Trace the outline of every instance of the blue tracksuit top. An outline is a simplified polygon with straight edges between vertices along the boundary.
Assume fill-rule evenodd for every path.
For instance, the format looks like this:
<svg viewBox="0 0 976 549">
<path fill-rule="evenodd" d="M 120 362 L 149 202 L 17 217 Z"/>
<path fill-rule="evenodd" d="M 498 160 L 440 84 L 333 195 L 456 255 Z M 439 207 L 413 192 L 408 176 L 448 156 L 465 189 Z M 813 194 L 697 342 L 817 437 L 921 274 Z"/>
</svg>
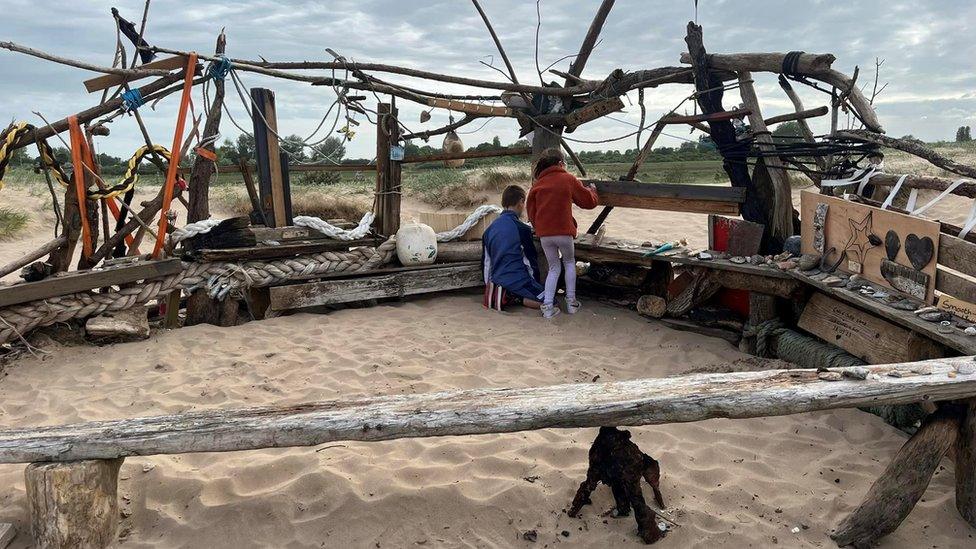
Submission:
<svg viewBox="0 0 976 549">
<path fill-rule="evenodd" d="M 544 288 L 539 282 L 539 270 L 536 250 L 530 226 L 520 221 L 514 211 L 504 210 L 483 234 L 483 258 L 485 283 L 492 282 L 515 294 L 532 299 L 538 299 Z"/>
</svg>

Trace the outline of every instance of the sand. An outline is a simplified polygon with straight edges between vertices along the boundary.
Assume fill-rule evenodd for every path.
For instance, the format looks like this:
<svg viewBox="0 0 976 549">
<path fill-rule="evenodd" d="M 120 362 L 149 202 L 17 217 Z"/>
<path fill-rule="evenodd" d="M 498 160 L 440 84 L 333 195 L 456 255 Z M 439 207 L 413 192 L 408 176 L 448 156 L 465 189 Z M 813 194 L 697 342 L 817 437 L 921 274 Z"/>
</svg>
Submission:
<svg viewBox="0 0 976 549">
<path fill-rule="evenodd" d="M 691 369 L 750 368 L 754 361 L 724 341 L 673 331 L 624 310 L 588 301 L 582 313 L 547 324 L 528 312 L 505 314 L 482 311 L 477 294 L 456 294 L 321 315 L 301 314 L 228 328 L 199 326 L 155 333 L 148 341 L 103 347 L 62 347 L 51 342 L 43 359 L 24 358 L 6 366 L 0 385 L 0 427 L 19 427 L 255 405 L 289 404 L 324 399 L 482 387 L 522 387 L 571 382 L 608 381 L 679 374 Z M 608 490 L 601 486 L 579 520 L 563 513 L 585 473 L 587 449 L 596 429 L 567 429 L 496 435 L 330 444 L 325 447 L 129 458 L 121 469 L 122 547 L 639 547 L 634 521 L 604 516 L 614 506 Z M 832 547 L 826 533 L 857 501 L 906 437 L 870 414 L 849 410 L 750 420 L 720 420 L 632 429 L 637 444 L 661 461 L 665 501 L 679 525 L 660 547 Z M 962 547 L 974 533 L 954 511 L 951 464 L 947 460 L 914 513 L 882 547 Z M 13 521 L 21 532 L 13 547 L 28 547 L 22 464 L 0 466 L 0 521 Z M 529 529 L 539 533 L 535 545 L 519 539 Z"/>
<path fill-rule="evenodd" d="M 64 346 L 38 335 L 47 354 L 40 358 L 23 357 L 5 366 L 0 382 L 0 428 L 177 413 L 203 409 L 298 403 L 326 399 L 484 387 L 525 387 L 571 382 L 610 381 L 755 367 L 756 361 L 722 340 L 675 331 L 628 311 L 588 301 L 578 316 L 563 315 L 549 325 L 527 311 L 503 314 L 483 311 L 477 294 L 461 293 L 318 315 L 300 314 L 227 328 L 207 326 L 155 331 L 148 341 L 102 347 Z M 121 547 L 641 547 L 632 518 L 608 518 L 613 503 L 608 489 L 601 486 L 579 520 L 564 514 L 585 472 L 587 451 L 596 429 L 567 429 L 496 435 L 330 444 L 317 448 L 127 458 L 121 474 Z M 635 442 L 662 462 L 662 487 L 670 516 L 680 523 L 658 547 L 835 547 L 826 534 L 855 505 L 907 437 L 875 417 L 852 409 L 783 417 L 632 428 Z M 954 510 L 952 463 L 946 459 L 914 513 L 880 547 L 899 548 L 972 546 L 975 533 Z M 660 241 L 688 238 L 691 246 L 705 246 L 705 215 L 617 210 L 610 217 L 608 234 Z M 30 547 L 22 464 L 0 466 L 0 521 L 15 523 L 20 533 L 12 547 Z M 0 262 L 8 261 L 49 238 L 39 230 L 18 241 L 0 243 Z M 3 200 L 38 200 L 8 187 Z M 585 227 L 597 212 L 579 212 L 580 225 Z M 535 544 L 521 539 L 529 529 L 538 532 Z"/>
</svg>

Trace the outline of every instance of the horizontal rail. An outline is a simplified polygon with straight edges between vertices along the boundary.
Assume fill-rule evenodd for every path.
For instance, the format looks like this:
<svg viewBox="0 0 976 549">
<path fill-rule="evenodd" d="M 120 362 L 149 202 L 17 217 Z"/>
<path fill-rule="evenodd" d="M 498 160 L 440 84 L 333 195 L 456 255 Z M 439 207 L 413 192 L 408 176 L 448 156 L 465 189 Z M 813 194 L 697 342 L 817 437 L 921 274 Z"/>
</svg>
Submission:
<svg viewBox="0 0 976 549">
<path fill-rule="evenodd" d="M 289 164 L 288 169 L 289 173 L 310 172 L 344 172 L 367 171 L 375 171 L 376 167 L 375 164 L 343 164 L 321 163 L 311 163 L 307 164 Z M 240 173 L 240 165 L 235 164 L 233 165 L 219 165 L 217 169 L 217 173 Z M 180 167 L 180 173 L 185 174 L 190 172 L 190 168 Z M 250 164 L 249 168 L 252 172 L 256 171 L 256 164 Z"/>
<path fill-rule="evenodd" d="M 503 149 L 499 149 L 484 151 L 467 151 L 455 153 L 438 153 L 427 155 L 409 155 L 405 156 L 401 163 L 415 163 L 430 162 L 450 160 L 483 158 L 509 156 L 527 156 L 532 154 L 532 147 L 520 147 L 522 148 Z"/>
<path fill-rule="evenodd" d="M 174 415 L 0 431 L 0 462 L 9 463 L 115 458 L 120 456 L 232 451 L 276 447 L 312 446 L 335 441 L 376 441 L 402 438 L 513 432 L 551 428 L 574 428 L 610 425 L 647 425 L 699 421 L 714 418 L 752 418 L 863 406 L 957 399 L 976 396 L 976 374 L 955 372 L 973 366 L 973 356 L 919 362 L 865 367 L 872 374 L 863 380 L 824 381 L 815 370 L 772 370 L 686 376 L 601 383 L 568 384 L 533 388 L 498 388 L 360 398 L 285 406 L 203 411 Z M 844 372 L 852 369 L 838 368 L 832 371 Z M 900 377 L 886 375 L 896 370 Z"/>
</svg>

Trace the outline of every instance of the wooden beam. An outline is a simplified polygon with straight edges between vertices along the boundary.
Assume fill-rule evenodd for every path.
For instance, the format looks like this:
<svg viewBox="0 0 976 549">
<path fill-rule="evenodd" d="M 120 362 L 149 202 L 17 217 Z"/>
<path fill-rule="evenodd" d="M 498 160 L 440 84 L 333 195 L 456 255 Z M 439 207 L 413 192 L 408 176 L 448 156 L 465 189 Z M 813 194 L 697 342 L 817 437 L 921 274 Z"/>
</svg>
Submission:
<svg viewBox="0 0 976 549">
<path fill-rule="evenodd" d="M 289 257 L 305 254 L 310 254 L 334 251 L 347 251 L 350 247 L 365 246 L 374 246 L 378 243 L 376 238 L 365 238 L 356 240 L 348 241 L 325 239 L 292 241 L 274 246 L 265 245 L 252 247 L 217 249 L 203 249 L 192 251 L 191 256 L 195 259 L 202 261 L 250 261 Z"/>
<path fill-rule="evenodd" d="M 404 164 L 434 162 L 448 160 L 514 156 L 529 156 L 533 153 L 531 147 L 521 147 L 517 148 L 502 149 L 483 151 L 465 151 L 458 153 L 438 153 L 427 155 L 408 155 L 400 162 Z"/>
<path fill-rule="evenodd" d="M 740 188 L 719 187 L 707 185 L 688 185 L 644 183 L 617 181 L 584 180 L 596 185 L 600 205 L 606 206 L 702 213 L 713 213 L 727 215 L 738 215 L 741 203 L 745 200 L 745 191 Z"/>
<path fill-rule="evenodd" d="M 375 299 L 379 299 L 478 287 L 484 285 L 482 265 L 478 262 L 445 266 L 433 266 L 429 268 L 377 275 L 338 280 L 331 280 L 294 285 L 271 287 L 271 309 L 278 311 Z"/>
<path fill-rule="evenodd" d="M 790 121 L 799 121 L 828 114 L 829 110 L 827 106 L 821 106 L 821 107 L 810 109 L 774 116 L 764 120 L 764 122 L 767 126 Z"/>
<path fill-rule="evenodd" d="M 253 107 L 252 111 L 260 194 L 263 209 L 271 214 L 266 217 L 277 226 L 291 225 L 291 205 L 287 202 L 281 163 L 281 153 L 279 145 L 274 94 L 271 90 L 262 88 L 253 88 L 250 92 Z"/>
<path fill-rule="evenodd" d="M 965 335 L 959 329 L 945 334 L 938 332 L 938 323 L 927 322 L 921 319 L 911 311 L 903 311 L 892 308 L 876 299 L 843 289 L 829 287 L 821 281 L 813 280 L 795 269 L 784 272 L 830 296 L 921 334 L 941 344 L 965 354 L 976 354 L 976 338 Z"/>
<path fill-rule="evenodd" d="M 670 114 L 660 120 L 669 124 L 690 124 L 708 122 L 729 121 L 733 119 L 741 119 L 753 113 L 748 109 L 732 109 L 734 110 L 692 115 L 686 115 Z"/>
<path fill-rule="evenodd" d="M 873 375 L 864 380 L 821 381 L 816 370 L 769 370 L 714 374 L 702 374 L 601 383 L 568 384 L 533 388 L 495 388 L 359 398 L 282 406 L 188 412 L 183 414 L 50 426 L 34 426 L 0 431 L 0 463 L 109 459 L 121 456 L 233 451 L 275 447 L 312 446 L 340 440 L 373 441 L 415 437 L 501 433 L 540 429 L 594 427 L 605 425 L 649 425 L 699 421 L 719 417 L 731 419 L 774 416 L 860 406 L 948 400 L 976 395 L 976 374 L 948 375 L 972 363 L 972 356 L 913 363 L 866 367 Z M 912 372 L 921 367 L 931 371 L 927 376 Z M 900 372 L 901 378 L 885 375 L 892 371 Z"/>
<path fill-rule="evenodd" d="M 916 332 L 895 324 L 820 293 L 815 293 L 807 302 L 798 323 L 798 327 L 846 351 L 870 364 L 916 361 L 944 356 L 944 348 Z"/>
<path fill-rule="evenodd" d="M 931 415 L 898 452 L 876 482 L 871 486 L 860 505 L 845 518 L 830 536 L 841 547 L 868 547 L 895 530 L 908 515 L 925 492 L 933 475 L 947 452 L 957 439 L 959 417 L 943 409 Z"/>
<path fill-rule="evenodd" d="M 772 155 L 763 157 L 763 162 L 757 166 L 753 174 L 753 180 L 756 180 L 756 171 L 766 169 L 772 184 L 774 194 L 773 199 L 773 209 L 770 216 L 769 234 L 774 239 L 781 242 L 793 234 L 793 217 L 792 190 L 788 176 L 779 157 Z M 754 88 L 751 74 L 746 71 L 739 71 L 739 88 L 744 105 L 753 112 L 748 116 L 755 143 L 760 150 L 767 153 L 775 152 L 775 146 L 763 119 L 758 99 Z"/>
<path fill-rule="evenodd" d="M 976 303 L 976 282 L 959 275 L 951 271 L 937 267 L 935 281 L 935 289 L 940 292 L 971 303 Z"/>
<path fill-rule="evenodd" d="M 127 75 L 109 74 L 97 77 L 84 81 L 84 86 L 89 93 L 106 89 L 120 85 L 124 83 L 131 82 L 151 76 L 151 74 L 144 73 Z M 140 71 L 151 70 L 168 70 L 185 69 L 187 65 L 187 58 L 181 55 L 177 55 L 138 66 Z M 196 69 L 198 75 L 201 70 L 199 66 Z"/>
<path fill-rule="evenodd" d="M 796 280 L 771 277 L 757 274 L 716 269 L 712 271 L 713 280 L 725 288 L 743 290 L 768 296 L 780 297 L 786 299 L 796 299 L 802 292 L 804 285 Z"/>
<path fill-rule="evenodd" d="M 15 284 L 10 286 L 0 287 L 0 307 L 65 295 L 111 286 L 166 276 L 180 272 L 182 268 L 180 260 L 174 258 L 155 261 L 140 261 L 134 264 L 104 267 L 98 270 L 76 271 L 34 282 Z"/>
</svg>

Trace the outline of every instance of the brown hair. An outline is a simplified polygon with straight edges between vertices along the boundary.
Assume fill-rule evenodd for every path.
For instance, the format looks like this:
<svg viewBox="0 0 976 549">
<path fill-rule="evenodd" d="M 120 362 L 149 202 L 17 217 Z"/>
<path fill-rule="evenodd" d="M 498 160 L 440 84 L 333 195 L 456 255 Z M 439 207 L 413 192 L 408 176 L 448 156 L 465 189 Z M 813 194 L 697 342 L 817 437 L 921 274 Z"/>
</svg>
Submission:
<svg viewBox="0 0 976 549">
<path fill-rule="evenodd" d="M 555 166 L 565 161 L 563 153 L 557 148 L 550 148 L 543 151 L 538 159 L 533 172 L 534 178 L 537 179 L 543 171 L 553 166 Z"/>
<path fill-rule="evenodd" d="M 509 185 L 503 190 L 501 198 L 501 204 L 503 208 L 509 208 L 515 206 L 522 200 L 526 198 L 526 192 L 520 185 Z"/>
</svg>

